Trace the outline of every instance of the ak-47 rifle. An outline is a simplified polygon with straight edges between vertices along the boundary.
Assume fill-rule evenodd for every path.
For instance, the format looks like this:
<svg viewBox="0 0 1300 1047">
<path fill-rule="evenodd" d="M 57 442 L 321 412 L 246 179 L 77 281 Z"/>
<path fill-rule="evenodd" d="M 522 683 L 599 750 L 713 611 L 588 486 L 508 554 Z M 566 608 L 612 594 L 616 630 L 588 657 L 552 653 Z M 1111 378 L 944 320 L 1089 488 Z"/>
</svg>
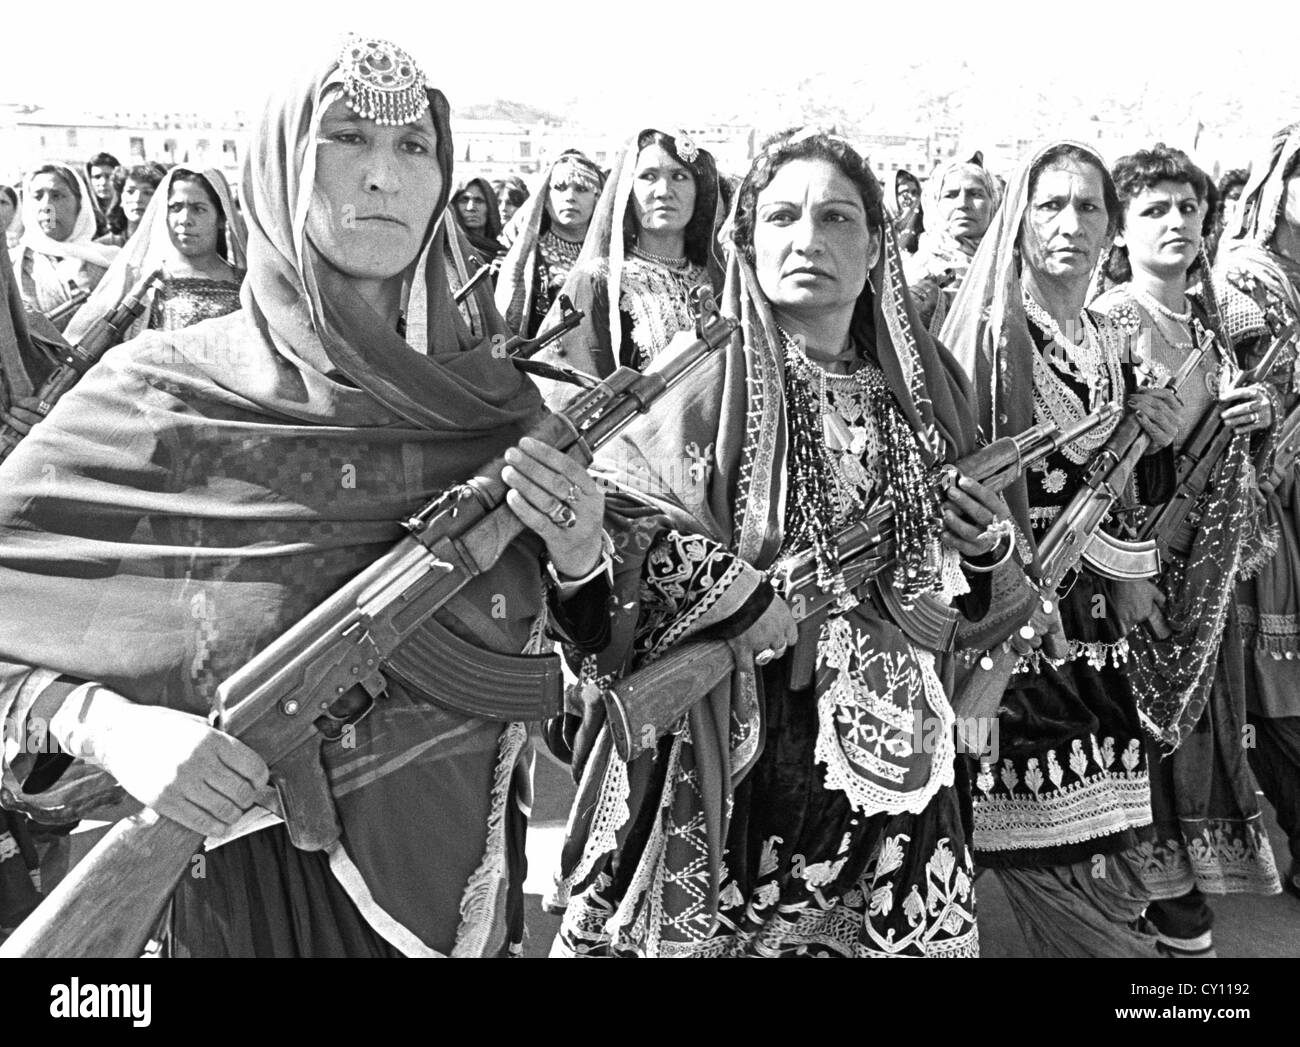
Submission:
<svg viewBox="0 0 1300 1047">
<path fill-rule="evenodd" d="M 1110 554 L 1101 526 L 1126 488 L 1135 468 L 1151 442 L 1133 413 L 1126 415 L 1087 467 L 1080 487 L 1038 544 L 1038 585 L 1049 606 L 1067 573 L 1084 560 L 1091 565 Z M 953 701 L 954 708 L 966 721 L 994 716 L 1021 655 L 1007 642 L 981 658 L 978 670 L 969 677 Z M 1187 358 L 1180 369 L 1161 386 L 1179 391 L 1195 371 L 1211 342 L 1208 336 Z M 1156 568 L 1136 577 L 1147 577 L 1159 571 L 1159 554 L 1151 542 L 1149 552 Z"/>
<path fill-rule="evenodd" d="M 1149 515 L 1138 533 L 1139 542 L 1154 544 L 1162 559 L 1171 551 L 1184 555 L 1190 550 L 1192 536 L 1184 525 L 1190 512 L 1207 487 L 1214 472 L 1237 432 L 1223 423 L 1222 414 L 1229 405 L 1217 400 L 1208 406 L 1198 423 L 1178 452 L 1176 460 L 1176 490 L 1168 501 Z M 1264 381 L 1272 371 L 1280 354 L 1296 331 L 1292 325 L 1282 330 L 1253 368 L 1239 372 L 1230 387 L 1235 390 Z M 1230 344 L 1224 349 L 1226 359 L 1232 353 Z"/>
<path fill-rule="evenodd" d="M 1266 497 L 1270 496 L 1291 472 L 1300 453 L 1300 404 L 1296 404 L 1282 420 L 1270 446 L 1264 447 L 1256 460 L 1256 465 L 1260 491 Z M 1232 285 L 1252 297 L 1263 313 L 1272 341 L 1266 356 L 1276 359 L 1277 354 L 1297 338 L 1297 321 L 1288 321 L 1281 302 L 1250 271 L 1240 270 L 1232 274 Z M 1254 370 L 1260 373 L 1259 382 L 1267 378 L 1268 372 L 1262 362 Z"/>
<path fill-rule="evenodd" d="M 78 344 L 66 349 L 58 366 L 37 392 L 38 402 L 34 412 L 43 417 L 48 415 L 60 398 L 73 387 L 108 350 L 119 343 L 127 331 L 144 310 L 149 291 L 164 278 L 160 268 L 142 278 L 113 311 L 97 320 Z M 0 461 L 6 459 L 24 435 L 8 424 L 0 427 Z"/>
<path fill-rule="evenodd" d="M 484 263 L 453 296 L 454 302 L 458 305 L 462 304 L 480 282 L 487 277 L 491 270 L 491 263 Z"/>
<path fill-rule="evenodd" d="M 435 612 L 477 576 L 491 568 L 525 527 L 505 505 L 504 461 L 499 457 L 471 478 L 428 503 L 403 523 L 408 532 L 391 550 L 315 608 L 218 687 L 216 724 L 257 752 L 268 765 L 292 843 L 303 850 L 323 850 L 339 839 L 341 830 L 321 761 L 321 744 L 361 718 L 385 692 L 384 666 L 413 658 L 412 647 L 431 657 L 420 631 Z M 148 809 L 117 824 L 0 948 L 0 956 L 137 956 L 203 836 Z M 646 374 L 624 366 L 574 399 L 561 413 L 544 412 L 530 435 L 586 464 L 595 450 L 680 381 L 730 336 L 737 323 L 720 315 L 711 294 L 695 294 L 697 339 L 665 350 Z M 466 669 L 463 651 L 434 652 L 431 658 L 448 673 Z"/>
<path fill-rule="evenodd" d="M 732 645 L 724 641 L 701 641 L 684 645 L 612 685 L 604 692 L 604 703 L 614 748 L 625 761 L 651 746 L 696 702 L 735 667 Z M 957 613 L 932 598 L 922 598 L 910 606 L 902 605 L 894 587 L 874 584 L 881 571 L 894 560 L 894 502 L 883 497 L 858 521 L 842 529 L 834 538 L 847 591 L 879 605 L 912 639 L 928 649 L 950 648 L 958 620 Z M 974 478 L 995 492 L 1005 489 L 1028 468 L 1119 414 L 1119 407 L 1109 404 L 1064 430 L 1044 424 L 981 447 L 955 464 L 939 468 L 932 482 L 940 496 L 961 476 Z M 770 573 L 772 584 L 788 603 L 801 635 L 790 656 L 789 681 L 792 688 L 806 687 L 812 679 L 820 626 L 833 609 L 837 598 L 817 584 L 816 561 L 809 550 L 778 563 Z"/>
<path fill-rule="evenodd" d="M 45 319 L 56 325 L 65 319 L 70 317 L 85 303 L 89 296 L 89 291 L 83 287 L 74 285 L 70 287 L 71 297 L 63 302 L 42 314 Z"/>
</svg>

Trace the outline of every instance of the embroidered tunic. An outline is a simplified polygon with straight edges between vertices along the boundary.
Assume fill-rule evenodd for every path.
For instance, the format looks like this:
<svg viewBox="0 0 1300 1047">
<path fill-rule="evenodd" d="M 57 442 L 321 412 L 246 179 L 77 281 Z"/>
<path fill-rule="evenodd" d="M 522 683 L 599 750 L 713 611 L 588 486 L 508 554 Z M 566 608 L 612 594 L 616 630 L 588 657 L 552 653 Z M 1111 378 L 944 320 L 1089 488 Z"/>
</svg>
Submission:
<svg viewBox="0 0 1300 1047">
<path fill-rule="evenodd" d="M 152 330 L 172 331 L 186 328 L 202 321 L 237 311 L 240 307 L 240 287 L 245 273 L 237 270 L 234 282 L 192 277 L 178 277 L 167 280 L 153 302 L 148 325 Z"/>
<path fill-rule="evenodd" d="M 930 652 L 918 649 L 868 600 L 828 618 L 817 640 L 817 670 L 811 687 L 794 692 L 787 687 L 789 655 L 762 669 L 766 745 L 752 773 L 737 787 L 722 872 L 718 922 L 707 912 L 707 819 L 693 801 L 699 774 L 688 724 L 661 741 L 658 752 L 627 765 L 614 759 L 608 767 L 591 836 L 598 841 L 615 832 L 619 809 L 637 811 L 637 798 L 662 794 L 656 820 L 641 814 L 615 854 L 581 865 L 556 894 L 567 907 L 555 955 L 760 956 L 972 956 L 978 953 L 971 858 L 954 774 L 953 715 Z M 803 552 L 797 509 L 830 498 L 837 526 L 856 520 L 887 487 L 877 412 L 890 395 L 873 364 L 865 379 L 828 380 L 821 448 L 835 476 L 833 492 L 806 491 L 793 470 L 784 554 Z M 713 541 L 673 533 L 652 548 L 643 573 L 637 649 L 662 649 L 682 634 L 704 596 L 727 586 L 735 557 Z"/>
<path fill-rule="evenodd" d="M 981 759 L 974 792 L 974 846 L 981 866 L 1060 866 L 1134 845 L 1133 829 L 1151 822 L 1147 766 L 1135 702 L 1123 668 L 1129 647 L 1112 612 L 1109 583 L 1082 565 L 1071 582 L 1067 579 L 1058 601 L 1070 653 L 1059 667 L 1041 656 L 1023 660 L 1003 699 L 999 715 L 1000 760 Z M 1035 421 L 1054 416 L 1051 408 L 1082 417 L 1098 404 L 1122 396 L 1124 377 L 1119 364 L 1120 331 L 1099 317 L 1101 356 L 1090 388 L 1078 378 L 1042 358 L 1052 344 L 1050 335 L 1031 320 L 1029 330 L 1040 352 L 1035 362 Z M 1041 539 L 1078 487 L 1089 460 L 1108 432 L 1083 449 L 1076 443 L 1054 453 L 1028 474 L 1030 515 L 1036 538 Z M 1049 368 L 1051 381 L 1044 384 L 1043 372 Z"/>
<path fill-rule="evenodd" d="M 689 329 L 693 323 L 689 299 L 690 292 L 706 278 L 705 267 L 689 263 L 680 269 L 657 264 L 629 254 L 624 260 L 619 306 L 623 321 L 623 363 L 642 371 L 679 331 Z"/>
</svg>

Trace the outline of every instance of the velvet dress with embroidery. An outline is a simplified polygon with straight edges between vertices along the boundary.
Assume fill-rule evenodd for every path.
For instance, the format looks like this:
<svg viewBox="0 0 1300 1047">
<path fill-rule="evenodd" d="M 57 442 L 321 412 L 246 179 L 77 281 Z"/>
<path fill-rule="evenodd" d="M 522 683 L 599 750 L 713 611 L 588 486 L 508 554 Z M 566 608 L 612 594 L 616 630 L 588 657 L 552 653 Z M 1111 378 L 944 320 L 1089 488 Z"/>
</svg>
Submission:
<svg viewBox="0 0 1300 1047">
<path fill-rule="evenodd" d="M 1251 576 L 1272 553 L 1254 492 L 1256 477 L 1250 462 L 1252 446 L 1263 442 L 1243 435 L 1229 447 L 1188 518 L 1188 537 L 1169 550 L 1158 584 L 1168 600 L 1163 610 L 1172 636 L 1159 640 L 1144 629 L 1132 634 L 1132 682 L 1149 729 L 1145 740 L 1151 773 L 1153 824 L 1141 830 L 1137 854 L 1145 887 L 1156 900 L 1180 898 L 1194 889 L 1211 894 L 1280 892 L 1277 870 L 1260 811 L 1256 785 L 1241 742 L 1245 725 L 1245 664 L 1233 596 L 1235 579 Z M 1136 338 L 1142 355 L 1159 379 L 1178 369 L 1192 342 L 1172 345 L 1149 310 L 1121 284 L 1094 303 Z M 1221 359 L 1217 344 L 1179 394 L 1183 404 L 1175 447 L 1181 447 L 1237 368 Z M 1211 325 L 1201 300 L 1190 296 L 1189 332 L 1199 337 Z"/>
<path fill-rule="evenodd" d="M 974 788 L 974 847 L 981 866 L 1044 867 L 1071 863 L 1125 849 L 1137 842 L 1132 830 L 1151 821 L 1147 762 L 1134 698 L 1124 667 L 1129 645 L 1110 610 L 1111 592 L 1108 581 L 1082 566 L 1061 587 L 1058 603 L 1070 654 L 1061 666 L 1041 657 L 1023 660 L 1005 693 L 999 713 L 999 761 L 981 760 Z M 1053 454 L 1026 476 L 1034 538 L 1040 540 L 1077 489 L 1093 452 L 1077 443 Z M 1077 376 L 1057 372 L 1081 414 L 1121 393 L 1124 376 L 1113 347 L 1099 377 L 1105 384 L 1097 398 Z M 1138 486 L 1155 494 L 1156 476 L 1168 467 L 1162 456 L 1151 456 L 1138 465 Z M 1041 357 L 1053 341 L 1032 319 L 1028 328 Z M 1116 347 L 1121 336 L 1102 317 L 1098 319 L 1104 342 Z M 1099 446 L 1107 431 L 1094 431 L 1091 442 Z"/>
<path fill-rule="evenodd" d="M 627 764 L 610 761 L 598 808 L 627 804 L 616 851 L 579 863 L 557 895 L 568 906 L 554 952 L 559 955 L 739 956 L 972 956 L 978 953 L 965 778 L 955 771 L 951 713 L 933 653 L 917 648 L 876 608 L 860 604 L 828 618 L 817 641 L 817 668 L 812 685 L 794 691 L 788 684 L 789 655 L 763 668 L 760 688 L 765 739 L 752 773 L 736 787 L 719 879 L 717 919 L 709 911 L 708 818 L 700 787 L 707 770 L 692 743 L 689 724 L 660 741 L 657 751 Z M 712 540 L 670 532 L 652 546 L 642 573 L 636 648 L 641 657 L 663 649 L 700 625 L 700 605 L 728 584 L 742 585 L 734 554 Z M 833 465 L 834 527 L 851 523 L 889 485 L 878 418 L 893 407 L 879 370 L 869 363 L 856 376 L 828 377 L 821 451 Z M 795 478 L 790 489 L 782 557 L 806 550 L 806 509 L 824 501 Z M 726 624 L 734 635 L 736 618 L 756 617 L 752 594 Z M 964 589 L 950 557 L 945 576 L 953 590 Z M 610 830 L 597 811 L 592 839 Z"/>
</svg>

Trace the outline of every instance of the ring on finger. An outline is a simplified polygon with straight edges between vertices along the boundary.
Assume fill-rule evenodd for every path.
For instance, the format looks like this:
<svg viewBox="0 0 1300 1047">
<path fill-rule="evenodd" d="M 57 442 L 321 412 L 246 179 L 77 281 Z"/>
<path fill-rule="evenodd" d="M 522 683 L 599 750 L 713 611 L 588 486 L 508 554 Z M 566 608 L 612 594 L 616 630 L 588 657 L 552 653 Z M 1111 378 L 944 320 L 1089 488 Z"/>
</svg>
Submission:
<svg viewBox="0 0 1300 1047">
<path fill-rule="evenodd" d="M 576 525 L 577 516 L 571 507 L 563 502 L 558 502 L 555 508 L 547 514 L 550 520 L 558 526 L 568 529 Z"/>
</svg>

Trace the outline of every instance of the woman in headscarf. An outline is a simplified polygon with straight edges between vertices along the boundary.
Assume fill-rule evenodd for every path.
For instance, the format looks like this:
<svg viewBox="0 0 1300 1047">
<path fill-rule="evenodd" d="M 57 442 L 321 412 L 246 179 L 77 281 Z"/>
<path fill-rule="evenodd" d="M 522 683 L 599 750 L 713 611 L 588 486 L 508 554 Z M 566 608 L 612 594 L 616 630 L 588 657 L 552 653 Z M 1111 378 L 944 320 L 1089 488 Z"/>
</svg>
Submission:
<svg viewBox="0 0 1300 1047">
<path fill-rule="evenodd" d="M 1000 762 L 981 759 L 974 797 L 974 847 L 978 864 L 995 869 L 1034 955 L 1155 956 L 1154 937 L 1134 927 L 1149 900 L 1131 852 L 1135 829 L 1151 823 L 1150 794 L 1137 707 L 1124 663 L 1128 629 L 1151 616 L 1160 597 L 1151 582 L 1110 583 L 1082 564 L 1059 594 L 1043 594 L 1056 603 L 1070 648 L 1064 661 L 1023 659 L 1002 700 L 999 717 Z M 1066 142 L 1041 149 L 1022 165 L 974 259 L 941 333 L 976 388 L 981 429 L 988 440 L 1021 432 L 1038 423 L 1068 424 L 1110 402 L 1127 402 L 1152 442 L 1137 471 L 1139 495 L 1151 502 L 1167 495 L 1173 460 L 1166 451 L 1177 428 L 1176 399 L 1170 390 L 1132 390 L 1124 330 L 1084 308 L 1090 281 L 1119 221 L 1119 203 L 1107 165 L 1089 148 Z M 1022 559 L 1033 565 L 1038 542 L 1074 494 L 1089 463 L 1117 425 L 1114 420 L 1059 451 L 1008 488 Z"/>
<path fill-rule="evenodd" d="M 567 151 L 555 162 L 537 190 L 519 210 L 501 236 L 508 248 L 497 279 L 496 304 L 510 329 L 529 338 L 535 335 L 577 260 L 605 181 L 601 169 L 578 151 Z"/>
<path fill-rule="evenodd" d="M 11 186 L 0 184 L 0 234 L 4 235 L 6 248 L 14 245 L 17 239 L 15 235 L 11 241 L 11 229 L 18 211 L 18 196 L 15 190 Z"/>
<path fill-rule="evenodd" d="M 1225 337 L 1202 246 L 1208 213 L 1209 178 L 1184 153 L 1161 144 L 1119 159 L 1112 172 L 1123 209 L 1109 268 L 1118 284 L 1092 305 L 1128 331 L 1143 364 L 1162 378 L 1177 371 L 1210 331 L 1217 337 L 1196 375 L 1181 391 L 1175 450 L 1181 448 L 1214 401 L 1223 399 L 1223 422 L 1237 433 L 1192 510 L 1190 532 L 1171 549 L 1159 580 L 1168 636 L 1141 627 L 1130 633 L 1130 679 L 1147 732 L 1146 744 L 1151 777 L 1153 825 L 1143 830 L 1139 853 L 1144 883 L 1154 899 L 1146 912 L 1165 948 L 1183 955 L 1213 955 L 1213 915 L 1205 894 L 1279 893 L 1280 885 L 1242 741 L 1245 722 L 1244 664 L 1232 596 L 1237 578 L 1249 577 L 1273 551 L 1263 536 L 1263 519 L 1251 457 L 1252 433 L 1263 435 L 1272 426 L 1272 403 L 1264 385 L 1229 390 L 1238 370 Z"/>
<path fill-rule="evenodd" d="M 535 389 L 485 341 L 471 340 L 446 291 L 439 219 L 448 200 L 453 152 L 446 101 L 405 53 L 386 41 L 355 39 L 274 94 L 253 131 L 243 190 L 249 256 L 241 311 L 181 331 L 148 333 L 108 353 L 0 467 L 0 716 L 14 734 L 1 767 L 7 805 L 35 813 L 76 815 L 125 792 L 210 839 L 202 878 L 185 876 L 171 907 L 171 949 L 180 955 L 486 955 L 518 942 L 523 825 L 513 773 L 528 730 L 512 712 L 543 703 L 543 687 L 532 683 L 524 705 L 505 696 L 496 716 L 465 712 L 483 679 L 383 674 L 386 691 L 361 720 L 358 688 L 334 702 L 328 714 L 351 724 L 321 749 L 343 835 L 327 852 L 298 852 L 277 820 L 255 806 L 269 775 L 259 755 L 207 723 L 219 683 L 394 543 L 406 515 L 506 451 L 508 503 L 528 529 L 497 563 L 424 624 L 430 638 L 507 657 L 542 650 L 546 625 L 600 643 L 609 584 L 597 573 L 602 495 L 583 469 L 541 444 L 523 439 L 541 407 Z M 427 298 L 427 339 L 411 346 L 396 333 L 406 295 Z M 40 723 L 58 746 L 27 746 L 26 733 Z M 518 657 L 512 669 L 536 684 L 538 661 Z M 409 286 L 420 253 L 428 253 L 424 285 Z"/>
<path fill-rule="evenodd" d="M 455 217 L 470 244 L 482 262 L 491 263 L 506 250 L 499 241 L 502 226 L 496 192 L 488 181 L 480 176 L 460 182 L 452 195 L 452 204 Z"/>
<path fill-rule="evenodd" d="M 737 193 L 724 297 L 741 330 L 638 428 L 632 428 L 599 459 L 611 481 L 655 504 L 662 516 L 642 516 L 624 536 L 612 644 L 598 658 L 596 680 L 654 658 L 690 637 L 741 634 L 734 671 L 648 752 L 624 764 L 602 730 L 586 762 L 564 852 L 558 900 L 571 893 L 555 952 L 563 955 L 968 956 L 977 954 L 971 867 L 955 760 L 944 653 L 910 640 L 867 588 L 843 596 L 815 637 L 817 668 L 810 684 L 790 688 L 790 612 L 761 579 L 782 558 L 811 550 L 827 592 L 844 584 L 830 540 L 888 488 L 895 501 L 901 558 L 878 585 L 898 587 L 906 602 L 928 594 L 945 602 L 968 589 L 958 555 L 989 562 L 1005 542 L 989 530 L 1001 501 L 970 480 L 943 500 L 927 479 L 933 466 L 972 448 L 974 435 L 964 379 L 914 316 L 878 183 L 861 157 L 841 138 L 806 128 L 767 141 Z M 968 609 L 988 605 L 987 587 Z"/>
<path fill-rule="evenodd" d="M 1241 584 L 1237 597 L 1247 655 L 1247 716 L 1256 733 L 1256 745 L 1248 750 L 1251 764 L 1289 842 L 1292 861 L 1283 886 L 1300 897 L 1300 486 L 1293 466 L 1269 481 L 1267 511 L 1269 522 L 1279 533 L 1278 551 L 1253 580 Z M 1290 322 L 1300 321 L 1300 123 L 1278 130 L 1264 154 L 1252 166 L 1252 173 L 1221 240 L 1216 266 L 1217 286 L 1225 290 L 1225 318 L 1242 366 L 1252 366 L 1272 340 L 1271 330 L 1253 300 L 1225 289 L 1250 281 L 1261 287 L 1278 312 Z M 1292 346 L 1273 372 L 1276 425 L 1300 404 L 1296 375 L 1297 357 Z M 1273 470 L 1267 457 L 1261 463 L 1263 475 Z"/>
<path fill-rule="evenodd" d="M 656 129 L 644 129 L 628 142 L 617 158 L 577 262 L 564 285 L 564 293 L 585 316 L 580 326 L 563 337 L 539 359 L 557 359 L 579 370 L 604 378 L 621 364 L 643 369 L 678 332 L 694 326 L 689 294 L 702 283 L 717 293 L 722 289 L 722 267 L 715 237 L 724 217 L 714 157 L 681 132 L 675 136 Z M 561 386 L 555 395 L 562 396 L 575 387 Z"/>
<path fill-rule="evenodd" d="M 113 263 L 96 290 L 65 329 L 65 337 L 75 344 L 97 321 L 114 310 L 142 277 L 162 266 L 165 280 L 158 292 L 151 292 L 144 311 L 125 337 L 130 338 L 144 330 L 175 331 L 199 322 L 240 309 L 240 289 L 246 266 L 246 235 L 243 219 L 234 206 L 228 184 L 220 172 L 211 168 L 201 172 L 178 166 L 165 175 L 134 235 Z"/>
<path fill-rule="evenodd" d="M 923 206 L 929 225 L 920 235 L 916 252 L 904 262 L 909 286 L 918 302 L 918 313 L 933 335 L 940 331 L 950 305 L 998 206 L 1000 195 L 998 183 L 984 167 L 981 154 L 977 153 L 970 159 L 942 162 L 929 177 L 922 194 Z"/>
<path fill-rule="evenodd" d="M 896 172 L 894 184 L 894 228 L 902 253 L 909 255 L 917 250 L 920 236 L 924 229 L 924 216 L 921 183 L 909 170 L 901 169 Z"/>
<path fill-rule="evenodd" d="M 28 177 L 23 194 L 23 233 L 18 246 L 11 251 L 11 258 L 24 302 L 34 311 L 48 313 L 70 300 L 80 291 L 92 292 L 119 251 L 116 247 L 94 243 L 96 230 L 95 203 L 82 170 L 60 163 L 50 162 L 39 165 Z M 56 325 L 61 330 L 68 325 L 69 316 L 63 316 Z"/>
</svg>

